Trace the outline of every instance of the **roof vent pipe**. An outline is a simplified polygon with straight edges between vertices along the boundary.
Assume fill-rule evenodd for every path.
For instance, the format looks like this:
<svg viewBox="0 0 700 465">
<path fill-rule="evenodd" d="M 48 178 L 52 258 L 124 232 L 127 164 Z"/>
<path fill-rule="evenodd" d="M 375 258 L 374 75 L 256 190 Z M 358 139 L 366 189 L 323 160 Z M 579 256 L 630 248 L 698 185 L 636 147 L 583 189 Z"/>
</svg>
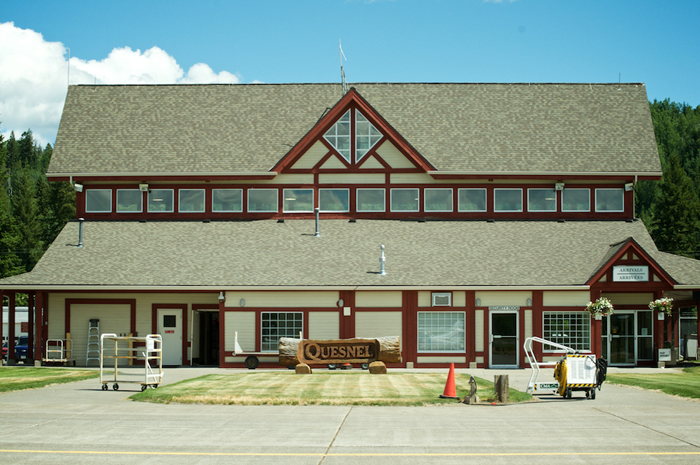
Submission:
<svg viewBox="0 0 700 465">
<path fill-rule="evenodd" d="M 382 276 L 386 275 L 385 264 L 386 260 L 385 253 L 385 246 L 381 244 L 380 249 L 381 247 L 380 266 L 380 270 L 379 275 L 383 275 Z"/>
<path fill-rule="evenodd" d="M 79 218 L 79 238 L 77 247 L 83 248 L 83 226 L 84 218 Z"/>
<path fill-rule="evenodd" d="M 320 237 L 319 222 L 319 216 L 320 210 L 317 206 L 317 208 L 315 208 L 315 232 L 314 237 Z"/>
</svg>

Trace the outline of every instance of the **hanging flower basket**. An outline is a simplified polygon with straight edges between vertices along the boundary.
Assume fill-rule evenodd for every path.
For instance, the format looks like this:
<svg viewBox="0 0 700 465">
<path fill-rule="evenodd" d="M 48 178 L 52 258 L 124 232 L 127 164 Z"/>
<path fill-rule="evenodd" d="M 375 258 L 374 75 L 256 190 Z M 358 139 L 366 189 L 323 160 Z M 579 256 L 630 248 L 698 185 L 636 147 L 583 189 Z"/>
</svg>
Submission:
<svg viewBox="0 0 700 465">
<path fill-rule="evenodd" d="M 659 312 L 670 316 L 672 313 L 673 303 L 672 305 L 673 299 L 668 297 L 664 297 L 653 301 L 649 303 L 649 307 L 651 310 L 655 310 Z"/>
<path fill-rule="evenodd" d="M 589 302 L 586 307 L 586 309 L 591 315 L 597 319 L 599 319 L 606 315 L 613 314 L 614 312 L 612 303 L 605 297 L 601 297 L 594 302 Z"/>
</svg>

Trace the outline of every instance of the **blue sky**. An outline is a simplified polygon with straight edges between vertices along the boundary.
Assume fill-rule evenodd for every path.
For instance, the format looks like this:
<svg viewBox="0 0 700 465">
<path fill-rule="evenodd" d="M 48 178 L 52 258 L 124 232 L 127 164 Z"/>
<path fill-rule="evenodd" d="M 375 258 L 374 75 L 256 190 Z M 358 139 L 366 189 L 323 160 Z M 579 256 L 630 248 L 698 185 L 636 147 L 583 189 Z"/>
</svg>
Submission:
<svg viewBox="0 0 700 465">
<path fill-rule="evenodd" d="M 35 1 L 3 0 L 0 6 L 0 132 L 6 136 L 13 129 L 17 136 L 30 127 L 43 143 L 54 141 L 68 77 L 68 47 L 71 55 L 71 83 L 189 83 L 194 82 L 283 83 L 340 81 L 338 43 L 341 38 L 347 61 L 343 62 L 348 82 L 618 82 L 645 82 L 650 100 L 667 98 L 694 106 L 700 105 L 700 0 L 537 0 L 493 1 L 471 0 L 447 1 L 378 0 L 246 1 Z"/>
</svg>

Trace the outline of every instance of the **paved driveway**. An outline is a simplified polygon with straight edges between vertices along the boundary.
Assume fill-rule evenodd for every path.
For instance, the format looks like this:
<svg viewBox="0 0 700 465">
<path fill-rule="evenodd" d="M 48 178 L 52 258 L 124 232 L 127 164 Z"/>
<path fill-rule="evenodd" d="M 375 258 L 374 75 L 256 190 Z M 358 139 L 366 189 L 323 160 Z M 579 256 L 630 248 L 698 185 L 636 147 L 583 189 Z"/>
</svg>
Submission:
<svg viewBox="0 0 700 465">
<path fill-rule="evenodd" d="M 501 406 L 377 407 L 163 405 L 133 402 L 126 399 L 136 391 L 137 385 L 122 385 L 119 391 L 102 392 L 96 379 L 74 383 L 0 395 L 0 463 L 163 463 L 237 463 L 334 464 L 399 463 L 535 463 L 539 464 L 590 463 L 642 464 L 651 463 L 700 463 L 700 403 L 656 393 L 605 384 L 594 401 L 580 396 L 568 401 L 554 396 L 537 403 Z M 163 384 L 222 370 L 183 368 L 166 370 Z M 511 386 L 524 390 L 530 370 L 508 370 Z M 491 380 L 496 372 L 489 370 L 460 370 Z"/>
</svg>

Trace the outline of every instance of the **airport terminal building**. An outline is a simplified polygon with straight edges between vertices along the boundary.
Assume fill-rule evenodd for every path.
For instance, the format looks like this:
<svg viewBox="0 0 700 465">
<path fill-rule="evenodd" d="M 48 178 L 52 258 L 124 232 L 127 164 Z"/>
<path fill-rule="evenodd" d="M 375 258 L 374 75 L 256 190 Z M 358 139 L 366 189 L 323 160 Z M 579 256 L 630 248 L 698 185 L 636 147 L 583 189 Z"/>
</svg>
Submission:
<svg viewBox="0 0 700 465">
<path fill-rule="evenodd" d="M 661 179 L 662 172 L 644 84 L 357 84 L 345 92 L 340 84 L 232 85 L 88 85 L 69 88 L 48 176 L 53 181 L 71 181 L 77 190 L 77 219 L 66 226 L 32 272 L 0 280 L 0 288 L 13 311 L 16 292 L 29 293 L 34 358 L 40 359 L 48 339 L 70 339 L 76 365 L 86 365 L 89 321 L 99 319 L 99 332 L 163 336 L 164 364 L 239 367 L 253 353 L 263 367 L 278 367 L 278 338 L 301 336 L 306 339 L 401 336 L 402 359 L 395 367 L 525 367 L 522 343 L 535 335 L 607 359 L 612 366 L 655 366 L 664 341 L 698 333 L 697 307 L 700 296 L 700 262 L 659 251 L 634 210 L 634 188 L 639 181 Z M 603 295 L 612 301 L 616 313 L 595 320 L 585 306 Z M 669 317 L 649 309 L 648 303 L 663 296 L 674 297 L 674 314 Z M 538 347 L 538 358 L 557 360 L 561 354 Z M 235 351 L 236 338 L 244 353 Z"/>
</svg>

